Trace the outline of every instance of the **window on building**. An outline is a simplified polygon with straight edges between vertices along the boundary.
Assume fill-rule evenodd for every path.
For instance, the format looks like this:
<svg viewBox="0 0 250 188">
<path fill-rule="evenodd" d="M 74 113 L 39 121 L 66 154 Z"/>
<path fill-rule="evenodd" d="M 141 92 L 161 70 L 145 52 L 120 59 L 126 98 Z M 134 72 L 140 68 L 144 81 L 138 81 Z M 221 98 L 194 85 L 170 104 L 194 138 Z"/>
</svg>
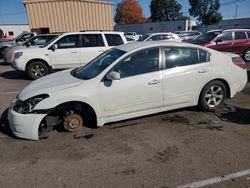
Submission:
<svg viewBox="0 0 250 188">
<path fill-rule="evenodd" d="M 14 32 L 12 31 L 8 31 L 8 35 L 10 36 L 14 36 Z"/>
<path fill-rule="evenodd" d="M 116 34 L 105 34 L 105 36 L 109 46 L 117 46 L 123 44 L 124 44 L 124 43 L 120 35 Z"/>
<path fill-rule="evenodd" d="M 96 47 L 105 46 L 104 43 L 103 39 L 101 34 L 82 34 L 82 46 L 85 47 Z"/>
</svg>

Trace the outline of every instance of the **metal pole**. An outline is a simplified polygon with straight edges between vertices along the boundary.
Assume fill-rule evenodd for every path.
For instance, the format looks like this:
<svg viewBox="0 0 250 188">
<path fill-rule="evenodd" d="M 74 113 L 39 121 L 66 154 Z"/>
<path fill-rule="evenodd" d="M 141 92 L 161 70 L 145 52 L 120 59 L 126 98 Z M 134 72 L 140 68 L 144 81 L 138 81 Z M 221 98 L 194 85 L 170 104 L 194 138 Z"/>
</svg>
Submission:
<svg viewBox="0 0 250 188">
<path fill-rule="evenodd" d="M 237 15 L 238 7 L 238 3 L 236 6 L 235 15 L 235 19 L 234 28 L 236 28 L 236 23 Z"/>
<path fill-rule="evenodd" d="M 238 3 L 236 6 L 235 15 L 235 19 L 236 21 L 238 8 Z"/>
</svg>

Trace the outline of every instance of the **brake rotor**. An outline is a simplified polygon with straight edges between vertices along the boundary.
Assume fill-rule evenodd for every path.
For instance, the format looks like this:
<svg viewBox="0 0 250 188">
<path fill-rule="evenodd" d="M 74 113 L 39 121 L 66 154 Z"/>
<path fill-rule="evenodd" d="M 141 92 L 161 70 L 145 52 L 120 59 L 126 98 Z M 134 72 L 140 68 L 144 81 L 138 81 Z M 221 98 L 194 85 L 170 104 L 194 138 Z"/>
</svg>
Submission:
<svg viewBox="0 0 250 188">
<path fill-rule="evenodd" d="M 70 132 L 72 132 L 79 131 L 83 126 L 83 120 L 81 116 L 77 114 L 70 114 L 64 118 L 64 122 L 63 123 L 64 129 Z"/>
</svg>

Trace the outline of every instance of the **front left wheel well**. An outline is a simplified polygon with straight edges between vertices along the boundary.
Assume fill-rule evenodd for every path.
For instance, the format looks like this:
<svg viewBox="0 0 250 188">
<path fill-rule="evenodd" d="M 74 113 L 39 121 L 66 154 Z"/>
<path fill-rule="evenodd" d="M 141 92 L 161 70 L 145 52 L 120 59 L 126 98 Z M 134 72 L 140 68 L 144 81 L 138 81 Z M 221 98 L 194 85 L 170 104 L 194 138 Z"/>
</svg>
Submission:
<svg viewBox="0 0 250 188">
<path fill-rule="evenodd" d="M 71 102 L 66 102 L 59 105 L 51 110 L 48 114 L 42 121 L 39 127 L 39 132 L 45 132 L 49 130 L 56 129 L 61 129 L 64 119 L 68 114 L 69 112 L 73 112 L 77 114 L 81 115 L 84 121 L 84 126 L 92 128 L 96 128 L 97 126 L 97 117 L 95 112 L 93 108 L 88 104 L 83 102 L 77 101 L 69 101 Z"/>
</svg>

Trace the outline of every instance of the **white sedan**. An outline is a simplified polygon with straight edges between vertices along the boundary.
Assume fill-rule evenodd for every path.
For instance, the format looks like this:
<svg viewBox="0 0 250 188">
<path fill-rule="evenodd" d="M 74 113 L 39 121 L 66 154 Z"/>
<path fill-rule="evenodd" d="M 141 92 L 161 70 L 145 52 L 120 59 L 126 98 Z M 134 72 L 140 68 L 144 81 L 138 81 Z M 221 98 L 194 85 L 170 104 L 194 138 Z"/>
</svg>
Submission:
<svg viewBox="0 0 250 188">
<path fill-rule="evenodd" d="M 101 126 L 107 123 L 185 107 L 199 105 L 205 110 L 213 110 L 221 105 L 226 98 L 232 98 L 245 87 L 247 80 L 247 74 L 244 61 L 237 55 L 226 54 L 196 45 L 174 42 L 137 42 L 119 46 L 105 52 L 83 67 L 64 71 L 52 74 L 34 81 L 23 89 L 12 103 L 9 109 L 8 118 L 11 130 L 18 137 L 29 139 L 38 140 L 40 133 L 50 130 L 61 125 L 66 131 L 76 131 L 89 124 L 94 125 Z"/>
</svg>

